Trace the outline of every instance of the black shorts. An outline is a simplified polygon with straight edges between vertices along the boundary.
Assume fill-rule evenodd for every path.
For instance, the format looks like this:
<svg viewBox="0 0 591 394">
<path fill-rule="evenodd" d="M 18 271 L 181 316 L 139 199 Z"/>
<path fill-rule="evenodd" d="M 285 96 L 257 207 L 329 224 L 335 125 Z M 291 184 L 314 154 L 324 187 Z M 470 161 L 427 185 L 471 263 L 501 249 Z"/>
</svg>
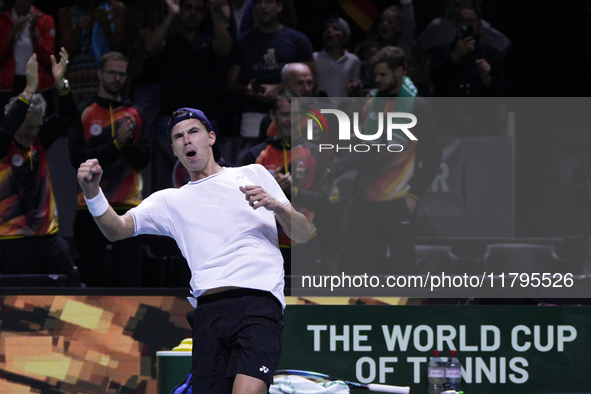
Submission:
<svg viewBox="0 0 591 394">
<path fill-rule="evenodd" d="M 242 374 L 260 379 L 269 386 L 273 380 L 273 375 L 280 357 L 282 332 L 282 307 L 278 300 L 269 292 L 247 289 L 238 289 L 198 297 L 198 307 L 186 315 L 193 330 L 193 351 L 192 356 L 193 394 L 202 393 L 231 394 L 235 374 Z"/>
</svg>

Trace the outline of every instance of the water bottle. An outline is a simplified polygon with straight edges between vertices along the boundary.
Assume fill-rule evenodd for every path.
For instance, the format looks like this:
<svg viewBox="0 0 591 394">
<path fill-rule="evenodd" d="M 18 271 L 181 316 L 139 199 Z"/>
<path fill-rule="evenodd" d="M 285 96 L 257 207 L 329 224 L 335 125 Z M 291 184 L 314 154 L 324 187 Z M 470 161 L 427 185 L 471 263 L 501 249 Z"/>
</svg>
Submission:
<svg viewBox="0 0 591 394">
<path fill-rule="evenodd" d="M 457 357 L 455 350 L 450 350 L 450 357 L 448 361 L 445 365 L 445 390 L 454 390 L 458 392 L 461 391 L 461 364 Z"/>
<path fill-rule="evenodd" d="M 445 375 L 445 369 L 442 361 L 439 355 L 439 351 L 434 349 L 433 355 L 430 359 L 427 370 L 428 370 L 428 394 L 439 394 L 444 391 Z"/>
</svg>

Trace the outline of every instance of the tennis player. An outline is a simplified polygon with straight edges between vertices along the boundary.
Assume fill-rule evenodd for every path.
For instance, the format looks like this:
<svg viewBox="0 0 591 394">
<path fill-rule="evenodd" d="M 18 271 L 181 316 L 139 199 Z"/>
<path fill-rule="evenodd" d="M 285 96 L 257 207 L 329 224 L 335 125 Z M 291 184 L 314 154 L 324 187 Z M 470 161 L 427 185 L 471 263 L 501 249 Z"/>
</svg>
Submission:
<svg viewBox="0 0 591 394">
<path fill-rule="evenodd" d="M 141 234 L 165 235 L 175 239 L 192 272 L 191 284 L 194 309 L 187 317 L 193 329 L 193 393 L 266 394 L 281 353 L 282 311 L 285 305 L 283 262 L 279 248 L 275 221 L 279 222 L 293 240 L 306 243 L 311 235 L 311 229 L 304 215 L 294 210 L 278 184 L 265 168 L 257 164 L 236 168 L 221 168 L 214 159 L 216 136 L 202 111 L 184 107 L 174 113 L 168 125 L 173 151 L 190 174 L 190 182 L 178 189 L 161 190 L 148 197 L 137 207 L 120 216 L 110 207 L 99 186 L 102 170 L 96 158 L 88 160 L 79 167 L 77 177 L 89 209 L 100 229 L 109 240 L 114 241 Z"/>
</svg>

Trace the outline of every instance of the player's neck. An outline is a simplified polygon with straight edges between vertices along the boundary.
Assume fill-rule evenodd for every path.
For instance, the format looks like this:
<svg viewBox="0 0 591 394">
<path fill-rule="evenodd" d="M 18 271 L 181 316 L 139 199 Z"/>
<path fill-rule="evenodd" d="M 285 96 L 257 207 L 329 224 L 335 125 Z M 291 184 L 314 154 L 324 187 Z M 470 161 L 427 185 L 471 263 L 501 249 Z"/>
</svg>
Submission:
<svg viewBox="0 0 591 394">
<path fill-rule="evenodd" d="M 196 171 L 190 171 L 190 178 L 191 182 L 192 182 L 204 179 L 210 176 L 220 172 L 224 169 L 220 166 L 211 158 L 206 165 L 202 170 Z"/>
</svg>

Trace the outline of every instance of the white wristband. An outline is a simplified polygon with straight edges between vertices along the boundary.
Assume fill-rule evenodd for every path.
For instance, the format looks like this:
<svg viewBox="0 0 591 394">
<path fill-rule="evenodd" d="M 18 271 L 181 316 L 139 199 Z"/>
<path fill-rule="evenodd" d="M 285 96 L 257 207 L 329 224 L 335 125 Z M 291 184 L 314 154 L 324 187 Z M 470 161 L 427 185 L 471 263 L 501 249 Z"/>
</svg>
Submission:
<svg viewBox="0 0 591 394">
<path fill-rule="evenodd" d="M 95 197 L 91 199 L 87 199 L 84 196 L 89 211 L 93 217 L 98 217 L 103 215 L 109 208 L 109 204 L 100 187 L 99 192 Z"/>
</svg>

